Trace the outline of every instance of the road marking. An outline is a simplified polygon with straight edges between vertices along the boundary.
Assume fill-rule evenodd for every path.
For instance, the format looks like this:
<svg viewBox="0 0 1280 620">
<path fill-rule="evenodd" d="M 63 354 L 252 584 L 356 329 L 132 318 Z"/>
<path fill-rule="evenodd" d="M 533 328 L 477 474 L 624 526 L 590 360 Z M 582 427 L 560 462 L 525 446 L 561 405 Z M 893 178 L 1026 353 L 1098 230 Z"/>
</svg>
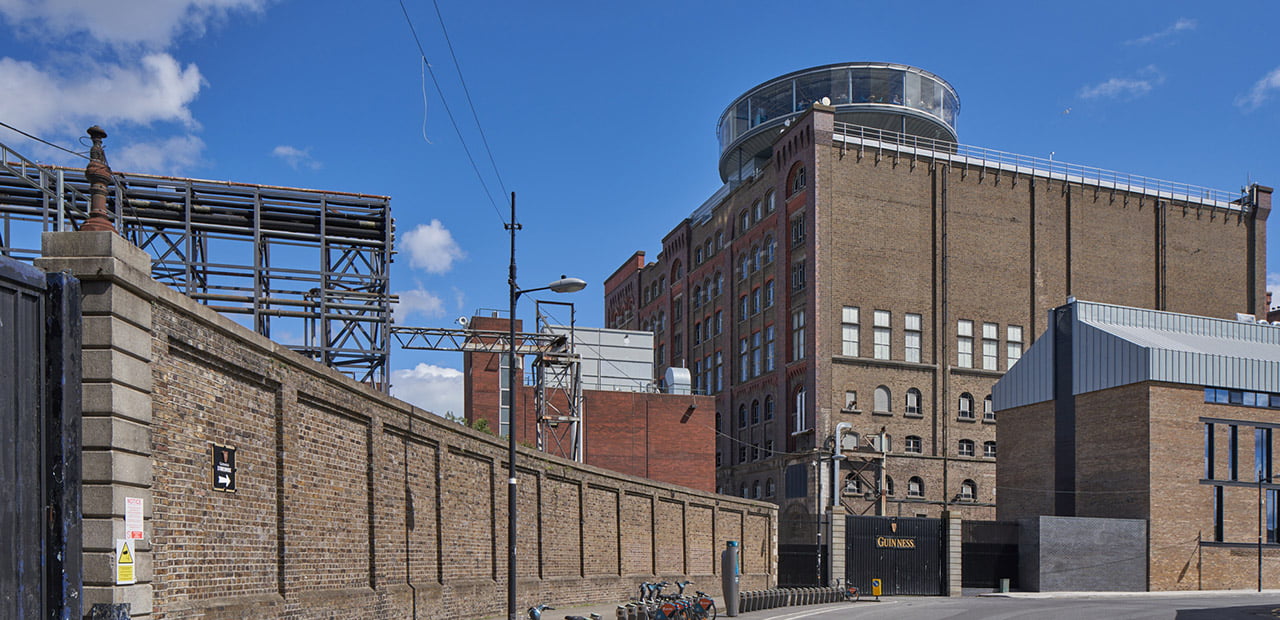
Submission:
<svg viewBox="0 0 1280 620">
<path fill-rule="evenodd" d="M 827 608 L 798 612 L 765 618 L 762 620 L 795 620 L 806 617 L 840 610 L 846 607 L 825 607 Z M 894 604 L 898 601 L 884 601 L 884 603 Z"/>
</svg>

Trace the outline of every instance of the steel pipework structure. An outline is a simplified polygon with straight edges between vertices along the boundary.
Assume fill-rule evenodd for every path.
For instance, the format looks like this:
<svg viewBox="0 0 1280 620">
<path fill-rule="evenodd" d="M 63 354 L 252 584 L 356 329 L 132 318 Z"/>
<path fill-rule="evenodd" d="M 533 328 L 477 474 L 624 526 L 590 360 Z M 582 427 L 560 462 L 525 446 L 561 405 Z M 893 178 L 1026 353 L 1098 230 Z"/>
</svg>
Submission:
<svg viewBox="0 0 1280 620">
<path fill-rule="evenodd" d="M 393 297 L 389 291 L 389 270 L 393 257 L 394 229 L 389 197 L 381 196 L 184 178 L 116 173 L 107 204 L 118 233 L 152 256 L 152 277 L 222 313 L 247 317 L 246 326 L 383 392 L 389 389 L 387 370 Z M 75 230 L 85 217 L 89 184 L 84 170 L 38 165 L 0 144 L 0 254 L 29 261 L 39 255 L 39 232 Z"/>
</svg>

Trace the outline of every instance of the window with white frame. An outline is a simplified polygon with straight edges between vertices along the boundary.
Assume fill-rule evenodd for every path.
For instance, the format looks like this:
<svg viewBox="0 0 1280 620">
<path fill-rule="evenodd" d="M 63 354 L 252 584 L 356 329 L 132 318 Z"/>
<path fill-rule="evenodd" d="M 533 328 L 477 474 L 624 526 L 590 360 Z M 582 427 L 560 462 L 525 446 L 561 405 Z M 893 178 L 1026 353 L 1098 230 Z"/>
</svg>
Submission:
<svg viewBox="0 0 1280 620">
<path fill-rule="evenodd" d="M 906 313 L 904 320 L 904 360 L 910 362 L 921 362 L 922 325 L 922 318 L 920 314 Z"/>
<path fill-rule="evenodd" d="M 718 335 L 722 333 L 723 329 L 723 310 L 716 310 L 714 317 L 714 333 Z"/>
<path fill-rule="evenodd" d="M 740 279 L 746 279 L 749 274 L 750 260 L 750 254 L 744 252 L 740 260 L 740 273 L 739 275 Z"/>
<path fill-rule="evenodd" d="M 958 321 L 957 326 L 957 366 L 964 368 L 969 368 L 973 367 L 973 347 L 974 343 L 973 334 L 973 321 L 963 319 Z"/>
<path fill-rule="evenodd" d="M 792 361 L 800 360 L 805 357 L 805 312 L 801 310 L 792 313 Z"/>
<path fill-rule="evenodd" d="M 910 498 L 924 498 L 924 485 L 923 480 L 919 477 L 914 476 L 909 479 L 908 483 L 907 496 Z"/>
<path fill-rule="evenodd" d="M 766 213 L 772 213 L 776 210 L 775 199 L 775 193 L 771 190 L 766 196 L 765 201 L 766 209 Z"/>
<path fill-rule="evenodd" d="M 996 441 L 986 441 L 983 445 L 983 453 L 984 457 L 989 458 L 996 458 Z"/>
<path fill-rule="evenodd" d="M 774 262 L 776 251 L 776 241 L 772 235 L 765 237 L 763 249 L 764 249 L 764 257 L 765 265 Z"/>
<path fill-rule="evenodd" d="M 958 409 L 958 418 L 965 420 L 974 420 L 974 413 L 973 409 L 974 405 L 974 400 L 971 394 L 965 392 L 960 395 Z"/>
<path fill-rule="evenodd" d="M 904 414 L 911 416 L 918 416 L 922 415 L 922 406 L 921 408 L 922 395 L 919 389 L 913 387 L 908 389 L 906 393 L 905 407 Z"/>
<path fill-rule="evenodd" d="M 760 331 L 757 331 L 752 334 L 752 376 L 759 376 L 762 371 L 762 335 Z"/>
<path fill-rule="evenodd" d="M 751 223 L 750 214 L 749 210 L 744 210 L 740 213 L 739 222 L 739 235 L 745 234 Z"/>
<path fill-rule="evenodd" d="M 795 392 L 794 405 L 794 427 L 796 433 L 803 432 L 810 429 L 807 413 L 806 391 L 802 386 Z"/>
<path fill-rule="evenodd" d="M 723 289 L 723 283 L 724 279 L 722 273 L 717 272 L 715 276 L 714 285 L 714 295 L 718 296 L 722 293 Z"/>
<path fill-rule="evenodd" d="M 750 409 L 750 423 L 754 425 L 760 423 L 760 403 L 758 399 L 752 401 Z"/>
<path fill-rule="evenodd" d="M 845 494 L 861 495 L 863 493 L 861 480 L 856 473 L 854 474 L 850 474 L 845 477 L 843 492 Z"/>
<path fill-rule="evenodd" d="M 762 295 L 760 287 L 756 287 L 752 292 L 752 301 L 751 305 L 752 315 L 757 314 L 760 312 L 762 305 Z"/>
<path fill-rule="evenodd" d="M 842 309 L 842 354 L 846 356 L 857 356 L 859 351 L 859 307 L 845 306 Z"/>
<path fill-rule="evenodd" d="M 748 380 L 749 376 L 748 351 L 748 341 L 745 337 L 740 339 L 739 344 L 739 381 L 744 382 Z"/>
<path fill-rule="evenodd" d="M 921 454 L 923 451 L 923 444 L 922 437 L 911 435 L 906 437 L 905 436 L 904 447 L 904 453 Z"/>
<path fill-rule="evenodd" d="M 762 252 L 759 246 L 753 246 L 751 251 L 752 259 L 752 264 L 751 266 L 752 272 L 758 271 L 762 263 Z"/>
<path fill-rule="evenodd" d="M 891 358 L 891 312 L 884 310 L 875 310 L 873 314 L 873 358 L 886 360 Z"/>
<path fill-rule="evenodd" d="M 958 456 L 971 457 L 975 456 L 975 441 L 968 439 L 961 439 L 958 443 Z"/>
<path fill-rule="evenodd" d="M 775 366 L 775 352 L 776 348 L 775 337 L 775 328 L 773 325 L 765 326 L 764 335 L 764 371 L 767 372 L 774 370 Z"/>
<path fill-rule="evenodd" d="M 749 296 L 745 294 L 740 297 L 739 306 L 739 321 L 744 320 L 749 316 Z"/>
<path fill-rule="evenodd" d="M 982 368 L 986 370 L 998 370 L 998 324 L 994 323 L 983 323 L 982 356 L 983 354 Z"/>
<path fill-rule="evenodd" d="M 762 218 L 764 214 L 763 209 L 763 205 L 761 201 L 758 201 L 753 204 L 754 219 L 758 221 Z"/>
<path fill-rule="evenodd" d="M 883 479 L 884 491 L 885 495 L 890 496 L 894 496 L 894 485 L 893 480 L 891 476 L 885 475 Z"/>
<path fill-rule="evenodd" d="M 959 499 L 962 501 L 975 501 L 977 497 L 976 482 L 967 479 L 962 482 L 959 495 Z"/>
<path fill-rule="evenodd" d="M 774 303 L 774 280 L 768 280 L 764 286 L 764 296 L 763 305 L 765 308 L 772 307 Z"/>
<path fill-rule="evenodd" d="M 874 392 L 873 405 L 873 413 L 891 413 L 891 394 L 888 387 L 881 385 L 876 388 Z"/>
<path fill-rule="evenodd" d="M 994 422 L 996 418 L 993 407 L 993 402 L 992 395 L 989 394 L 985 396 L 983 406 L 984 416 L 983 421 Z"/>
<path fill-rule="evenodd" d="M 1011 367 L 1021 358 L 1023 350 L 1023 331 L 1022 326 L 1008 325 L 1006 333 L 1006 350 L 1007 364 L 1006 368 Z"/>
<path fill-rule="evenodd" d="M 798 291 L 804 289 L 806 282 L 805 264 L 802 260 L 792 265 L 791 279 L 792 291 Z"/>
</svg>

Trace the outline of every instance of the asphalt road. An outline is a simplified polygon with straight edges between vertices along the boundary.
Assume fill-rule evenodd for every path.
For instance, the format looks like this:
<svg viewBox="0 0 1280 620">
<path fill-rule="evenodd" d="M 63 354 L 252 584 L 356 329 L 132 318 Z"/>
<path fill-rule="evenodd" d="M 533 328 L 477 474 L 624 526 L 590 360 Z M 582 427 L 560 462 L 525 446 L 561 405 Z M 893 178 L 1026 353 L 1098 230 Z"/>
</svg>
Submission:
<svg viewBox="0 0 1280 620">
<path fill-rule="evenodd" d="M 1016 619 L 1061 620 L 1159 619 L 1164 620 L 1258 620 L 1264 618 L 1280 618 L 1280 594 L 1272 592 L 1260 594 L 1207 594 L 1171 596 L 1123 596 L 1089 595 L 1047 598 L 1011 598 L 993 597 L 927 598 L 900 597 L 883 599 L 879 602 L 868 601 L 770 610 L 740 614 L 743 620 L 930 620 L 953 619 L 1010 620 Z"/>
</svg>

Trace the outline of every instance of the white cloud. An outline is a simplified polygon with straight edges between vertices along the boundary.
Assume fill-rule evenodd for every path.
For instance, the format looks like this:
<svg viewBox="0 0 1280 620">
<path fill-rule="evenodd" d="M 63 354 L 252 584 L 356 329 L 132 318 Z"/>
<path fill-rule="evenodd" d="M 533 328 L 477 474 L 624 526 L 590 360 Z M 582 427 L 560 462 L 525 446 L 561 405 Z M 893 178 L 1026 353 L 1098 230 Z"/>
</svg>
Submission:
<svg viewBox="0 0 1280 620">
<path fill-rule="evenodd" d="M 1180 18 L 1172 25 L 1160 31 L 1148 34 L 1138 38 L 1125 42 L 1126 45 L 1145 45 L 1174 35 L 1180 32 L 1194 30 L 1198 25 L 1196 20 L 1187 18 Z"/>
<path fill-rule="evenodd" d="M 403 236 L 402 243 L 407 249 L 410 255 L 410 265 L 415 268 L 422 268 L 431 273 L 443 274 L 451 269 L 454 261 L 466 257 L 464 253 L 454 240 L 451 234 L 438 219 L 432 219 L 429 224 L 418 226 Z"/>
<path fill-rule="evenodd" d="M 118 171 L 170 175 L 176 175 L 201 163 L 205 144 L 199 137 L 192 135 L 170 137 L 159 141 L 126 143 L 108 157 L 112 169 Z"/>
<path fill-rule="evenodd" d="M 266 4 L 266 0 L 140 0 L 118 1 L 90 0 L 0 0 L 0 14 L 17 27 L 38 38 L 61 37 L 69 38 L 86 33 L 99 42 L 115 46 L 142 46 L 157 50 L 168 46 L 177 37 L 184 34 L 202 35 L 209 24 L 227 17 L 236 12 L 260 12 Z"/>
<path fill-rule="evenodd" d="M 395 397 L 438 415 L 443 415 L 449 411 L 462 416 L 464 403 L 463 394 L 463 373 L 455 369 L 422 363 L 411 369 L 393 370 L 391 394 Z"/>
<path fill-rule="evenodd" d="M 465 292 L 461 289 L 455 286 L 451 288 L 454 298 L 455 310 L 460 311 L 462 310 L 465 304 Z"/>
<path fill-rule="evenodd" d="M 303 168 L 307 168 L 313 170 L 317 170 L 321 168 L 322 164 L 310 156 L 309 149 L 301 149 L 287 145 L 280 145 L 273 148 L 272 155 L 284 161 L 291 167 L 296 170 Z"/>
<path fill-rule="evenodd" d="M 429 318 L 439 318 L 445 315 L 444 303 L 440 297 L 420 287 L 416 289 L 402 291 L 395 293 L 399 298 L 393 309 L 393 318 L 394 322 L 401 325 L 406 324 L 409 318 L 416 314 Z"/>
<path fill-rule="evenodd" d="M 1280 90 L 1280 67 L 1278 67 L 1256 82 L 1249 92 L 1236 98 L 1235 105 L 1246 110 L 1252 110 L 1261 106 L 1275 91 Z"/>
<path fill-rule="evenodd" d="M 158 53 L 142 57 L 136 65 L 128 66 L 117 64 L 93 65 L 75 75 L 59 75 L 28 62 L 0 57 L 0 81 L 9 93 L 23 93 L 20 97 L 0 97 L 0 117 L 10 124 L 35 134 L 52 132 L 64 135 L 79 135 L 88 124 L 99 124 L 109 127 L 120 122 L 146 125 L 157 122 L 177 122 L 194 129 L 198 127 L 188 107 L 198 94 L 205 80 L 194 63 L 183 67 L 169 54 Z"/>
<path fill-rule="evenodd" d="M 1155 66 L 1150 65 L 1139 72 L 1139 77 L 1127 78 L 1111 78 L 1098 84 L 1083 87 L 1078 95 L 1084 99 L 1107 99 L 1112 98 L 1130 100 L 1146 95 L 1156 86 L 1162 84 L 1164 80 L 1163 76 Z"/>
</svg>

